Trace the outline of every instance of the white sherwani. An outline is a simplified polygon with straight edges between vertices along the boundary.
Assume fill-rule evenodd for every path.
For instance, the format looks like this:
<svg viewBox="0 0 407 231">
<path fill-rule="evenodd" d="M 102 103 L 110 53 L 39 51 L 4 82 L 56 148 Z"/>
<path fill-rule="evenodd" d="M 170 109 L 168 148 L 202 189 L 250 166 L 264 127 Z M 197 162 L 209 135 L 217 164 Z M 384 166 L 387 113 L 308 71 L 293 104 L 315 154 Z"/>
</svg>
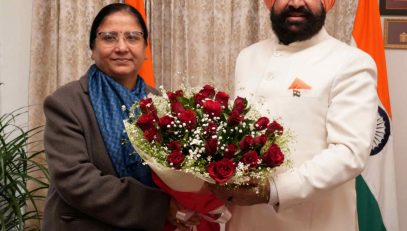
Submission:
<svg viewBox="0 0 407 231">
<path fill-rule="evenodd" d="M 232 210 L 233 217 L 229 224 L 229 230 L 234 231 L 266 230 L 285 231 L 348 231 L 358 230 L 355 183 L 354 179 L 363 169 L 369 155 L 376 125 L 378 102 L 376 91 L 376 69 L 374 61 L 366 54 L 331 37 L 323 28 L 316 36 L 307 41 L 293 43 L 288 46 L 280 45 L 272 40 L 266 40 L 255 44 L 243 50 L 238 57 L 236 65 L 236 96 L 248 97 L 249 103 L 257 104 L 262 113 L 280 121 L 286 129 L 290 129 L 295 135 L 290 158 L 293 162 L 293 167 L 280 172 L 274 179 L 279 199 L 279 208 L 267 204 L 244 207 L 235 206 Z M 291 88 L 293 81 L 300 84 Z"/>
</svg>

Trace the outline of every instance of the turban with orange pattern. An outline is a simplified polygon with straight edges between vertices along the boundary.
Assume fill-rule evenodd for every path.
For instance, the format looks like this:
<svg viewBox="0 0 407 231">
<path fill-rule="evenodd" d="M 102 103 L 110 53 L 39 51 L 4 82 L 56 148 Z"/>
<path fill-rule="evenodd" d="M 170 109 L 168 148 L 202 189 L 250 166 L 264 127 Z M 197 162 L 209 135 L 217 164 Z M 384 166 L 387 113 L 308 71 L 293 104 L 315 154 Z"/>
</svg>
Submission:
<svg viewBox="0 0 407 231">
<path fill-rule="evenodd" d="M 323 6 L 326 12 L 327 12 L 334 6 L 335 2 L 335 0 L 321 0 Z M 265 3 L 268 9 L 271 9 L 274 4 L 276 0 L 264 0 Z"/>
</svg>

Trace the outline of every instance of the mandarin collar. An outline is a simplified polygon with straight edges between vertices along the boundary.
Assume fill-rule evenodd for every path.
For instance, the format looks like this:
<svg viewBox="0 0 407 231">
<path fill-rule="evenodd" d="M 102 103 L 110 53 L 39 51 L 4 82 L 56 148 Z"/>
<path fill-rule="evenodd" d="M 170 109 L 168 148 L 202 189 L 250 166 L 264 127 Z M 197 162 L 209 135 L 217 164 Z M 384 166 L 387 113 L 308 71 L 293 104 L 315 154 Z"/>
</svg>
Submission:
<svg viewBox="0 0 407 231">
<path fill-rule="evenodd" d="M 309 39 L 304 41 L 294 42 L 288 45 L 283 45 L 285 44 L 278 43 L 278 40 L 276 40 L 276 51 L 283 52 L 289 52 L 287 53 L 295 52 L 311 47 L 315 45 L 328 38 L 330 36 L 329 35 L 324 27 L 321 28 L 321 29 L 316 35 Z"/>
</svg>

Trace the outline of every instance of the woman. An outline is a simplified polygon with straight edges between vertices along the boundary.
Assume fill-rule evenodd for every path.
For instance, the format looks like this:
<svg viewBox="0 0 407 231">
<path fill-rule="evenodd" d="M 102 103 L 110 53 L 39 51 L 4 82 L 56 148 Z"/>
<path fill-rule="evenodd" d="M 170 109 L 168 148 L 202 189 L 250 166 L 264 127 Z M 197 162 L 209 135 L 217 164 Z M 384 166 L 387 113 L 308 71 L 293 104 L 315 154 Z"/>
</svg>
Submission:
<svg viewBox="0 0 407 231">
<path fill-rule="evenodd" d="M 147 28 L 139 12 L 126 4 L 112 4 L 103 8 L 94 19 L 90 33 L 90 46 L 95 64 L 90 67 L 87 73 L 78 80 L 63 86 L 45 100 L 44 107 L 46 117 L 45 138 L 45 147 L 51 181 L 44 214 L 42 231 L 87 230 L 162 230 L 166 219 L 175 224 L 175 215 L 177 208 L 174 201 L 170 209 L 170 198 L 163 192 L 154 186 L 148 166 L 142 164 L 140 157 L 134 153 L 130 144 L 122 141 L 127 139 L 122 122 L 127 117 L 126 110 L 122 110 L 122 104 L 127 107 L 155 90 L 148 87 L 137 73 L 146 57 Z M 182 230 L 186 224 L 178 225 Z"/>
</svg>

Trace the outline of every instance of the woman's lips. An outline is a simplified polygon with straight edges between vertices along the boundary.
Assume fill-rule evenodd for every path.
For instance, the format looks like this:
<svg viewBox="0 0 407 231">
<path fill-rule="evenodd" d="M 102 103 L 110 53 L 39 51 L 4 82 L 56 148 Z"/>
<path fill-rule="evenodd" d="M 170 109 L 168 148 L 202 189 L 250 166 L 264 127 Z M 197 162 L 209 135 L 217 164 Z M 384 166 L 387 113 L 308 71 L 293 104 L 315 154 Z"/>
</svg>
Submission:
<svg viewBox="0 0 407 231">
<path fill-rule="evenodd" d="M 116 59 L 111 59 L 115 62 L 121 64 L 125 64 L 131 61 L 129 60 L 131 59 L 123 58 L 114 58 Z"/>
</svg>

